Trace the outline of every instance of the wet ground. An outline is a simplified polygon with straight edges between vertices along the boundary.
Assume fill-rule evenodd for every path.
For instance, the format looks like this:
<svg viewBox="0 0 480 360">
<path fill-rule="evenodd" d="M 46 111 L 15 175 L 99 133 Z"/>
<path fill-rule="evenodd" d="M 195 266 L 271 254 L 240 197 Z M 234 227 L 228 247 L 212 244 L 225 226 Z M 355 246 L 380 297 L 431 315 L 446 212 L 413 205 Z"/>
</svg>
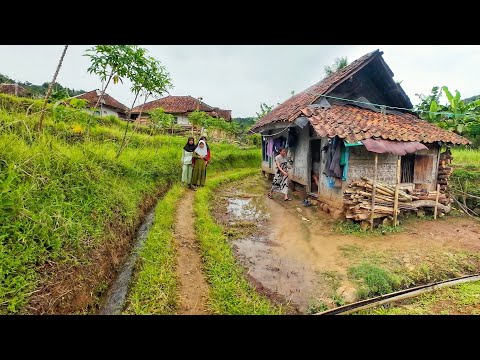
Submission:
<svg viewBox="0 0 480 360">
<path fill-rule="evenodd" d="M 258 175 L 220 188 L 215 202 L 214 217 L 224 225 L 226 234 L 230 237 L 237 259 L 246 268 L 247 276 L 254 285 L 261 284 L 266 292 L 275 294 L 303 314 L 315 312 L 317 304 L 322 303 L 332 307 L 356 301 L 357 285 L 350 280 L 347 274 L 349 267 L 357 260 L 347 254 L 349 249 L 356 251 L 368 260 L 367 254 L 385 254 L 385 261 L 397 261 L 399 256 L 407 260 L 406 266 L 412 266 L 415 257 L 417 263 L 422 259 L 435 251 L 444 253 L 447 251 L 480 250 L 479 228 L 472 220 L 453 218 L 449 221 L 438 221 L 434 224 L 430 221 L 417 222 L 402 232 L 379 237 L 363 238 L 353 235 L 340 234 L 331 230 L 334 220 L 327 214 L 312 207 L 302 207 L 303 195 L 300 193 L 290 193 L 294 201 L 284 202 L 281 194 L 274 194 L 274 199 L 269 199 L 266 194 L 270 185 L 262 176 Z"/>
</svg>

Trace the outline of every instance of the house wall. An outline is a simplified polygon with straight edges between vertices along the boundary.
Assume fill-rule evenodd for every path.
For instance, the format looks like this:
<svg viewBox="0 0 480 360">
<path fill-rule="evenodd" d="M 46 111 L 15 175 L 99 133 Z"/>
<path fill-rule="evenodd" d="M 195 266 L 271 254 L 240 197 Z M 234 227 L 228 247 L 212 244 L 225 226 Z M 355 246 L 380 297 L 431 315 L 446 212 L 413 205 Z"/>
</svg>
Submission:
<svg viewBox="0 0 480 360">
<path fill-rule="evenodd" d="M 187 116 L 184 114 L 171 114 L 176 117 L 177 117 L 177 124 L 180 125 L 190 125 L 190 123 Z"/>
<path fill-rule="evenodd" d="M 305 126 L 302 130 L 299 126 L 295 126 L 297 137 L 297 143 L 295 147 L 293 152 L 294 156 L 293 167 L 292 171 L 293 175 L 290 179 L 300 184 L 307 186 L 309 185 L 309 176 L 308 176 L 310 167 L 309 160 L 311 158 L 310 151 L 310 135 L 309 126 Z"/>
<path fill-rule="evenodd" d="M 327 178 L 323 173 L 325 166 L 323 162 L 323 157 L 324 153 L 322 153 L 321 171 L 320 181 L 319 199 L 334 206 L 342 207 L 343 201 L 343 192 L 351 180 L 359 180 L 363 176 L 373 178 L 375 170 L 375 153 L 370 152 L 363 146 L 353 146 L 349 148 L 349 167 L 347 175 L 347 180 L 342 182 L 340 187 L 328 188 Z M 377 181 L 392 185 L 396 184 L 396 176 L 397 156 L 389 154 L 378 154 Z M 420 155 L 433 155 L 433 163 L 432 170 L 427 181 L 427 189 L 431 191 L 436 189 L 436 182 L 438 170 L 439 147 L 435 144 L 427 144 L 428 150 L 417 151 L 415 154 Z M 327 139 L 322 137 L 322 147 L 327 144 Z"/>
<path fill-rule="evenodd" d="M 102 107 L 98 107 L 97 110 L 97 112 L 101 112 L 100 116 L 107 116 L 112 115 L 118 117 L 118 109 L 113 108 L 103 105 Z M 84 110 L 88 112 L 91 114 L 94 114 L 92 113 L 94 112 L 89 109 Z"/>
</svg>

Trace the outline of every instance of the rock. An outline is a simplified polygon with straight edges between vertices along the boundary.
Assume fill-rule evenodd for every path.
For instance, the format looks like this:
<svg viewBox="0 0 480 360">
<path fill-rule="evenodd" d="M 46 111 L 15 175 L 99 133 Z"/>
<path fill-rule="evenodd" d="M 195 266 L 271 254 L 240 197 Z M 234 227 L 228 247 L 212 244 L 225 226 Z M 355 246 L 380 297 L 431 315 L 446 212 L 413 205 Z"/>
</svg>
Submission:
<svg viewBox="0 0 480 360">
<path fill-rule="evenodd" d="M 382 224 L 384 227 L 388 226 L 392 226 L 393 224 L 393 220 L 388 218 L 389 217 L 385 218 L 384 218 L 382 222 Z"/>
<path fill-rule="evenodd" d="M 370 223 L 367 221 L 362 221 L 360 225 L 361 230 L 365 231 L 370 228 Z"/>
<path fill-rule="evenodd" d="M 416 215 L 421 218 L 425 217 L 425 212 L 422 210 L 418 210 L 417 212 L 416 210 Z"/>
<path fill-rule="evenodd" d="M 336 220 L 339 219 L 343 216 L 343 212 L 340 210 L 336 210 L 336 212 L 335 210 L 332 216 L 333 218 L 334 219 Z"/>
<path fill-rule="evenodd" d="M 297 212 L 301 213 L 302 211 L 302 209 L 298 207 L 296 208 Z"/>
<path fill-rule="evenodd" d="M 338 293 L 342 296 L 346 303 L 352 303 L 356 301 L 356 289 L 352 287 L 344 285 L 340 287 L 339 287 L 337 291 L 337 293 Z"/>
</svg>

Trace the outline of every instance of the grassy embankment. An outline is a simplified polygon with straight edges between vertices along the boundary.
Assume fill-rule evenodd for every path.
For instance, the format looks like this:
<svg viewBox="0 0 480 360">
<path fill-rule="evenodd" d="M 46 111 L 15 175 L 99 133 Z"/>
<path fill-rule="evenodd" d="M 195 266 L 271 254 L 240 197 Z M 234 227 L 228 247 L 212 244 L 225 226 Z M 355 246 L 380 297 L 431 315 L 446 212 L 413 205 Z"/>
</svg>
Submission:
<svg viewBox="0 0 480 360">
<path fill-rule="evenodd" d="M 128 251 L 134 233 L 147 209 L 157 197 L 179 179 L 181 169 L 179 161 L 185 138 L 147 134 L 147 129 L 140 129 L 130 137 L 129 144 L 118 159 L 116 155 L 126 124 L 115 117 L 96 118 L 90 123 L 89 116 L 84 112 L 49 105 L 43 135 L 38 135 L 33 128 L 38 121 L 41 102 L 0 94 L 0 314 L 13 313 L 82 313 L 95 311 L 100 296 L 107 286 L 116 266 Z M 236 146 L 212 143 L 212 171 L 248 166 L 258 159 L 258 149 L 239 151 Z"/>
<path fill-rule="evenodd" d="M 257 169 L 242 169 L 217 175 L 209 178 L 205 187 L 197 191 L 194 204 L 196 216 L 195 224 L 204 260 L 204 271 L 210 287 L 210 293 L 208 305 L 212 313 L 225 314 L 270 314 L 281 313 L 282 309 L 272 306 L 266 298 L 256 292 L 248 283 L 243 275 L 243 270 L 236 262 L 232 251 L 220 225 L 216 224 L 209 211 L 210 203 L 214 189 L 224 182 L 237 180 L 255 173 Z M 184 192 L 179 186 L 175 186 L 158 205 L 154 224 L 142 250 L 137 275 L 129 296 L 129 303 L 125 313 L 146 314 L 173 314 L 178 307 L 177 280 L 175 273 L 176 255 L 173 232 L 176 204 Z"/>
</svg>

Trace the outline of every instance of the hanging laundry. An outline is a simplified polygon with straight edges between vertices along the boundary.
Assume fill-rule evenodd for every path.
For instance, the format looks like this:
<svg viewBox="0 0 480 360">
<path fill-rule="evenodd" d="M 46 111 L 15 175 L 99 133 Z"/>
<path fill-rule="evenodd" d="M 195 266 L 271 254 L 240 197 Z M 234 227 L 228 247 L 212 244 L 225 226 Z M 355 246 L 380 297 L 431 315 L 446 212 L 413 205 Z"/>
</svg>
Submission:
<svg viewBox="0 0 480 360">
<path fill-rule="evenodd" d="M 266 154 L 271 157 L 271 156 L 275 155 L 273 153 L 273 148 L 274 144 L 273 139 L 269 138 L 268 140 L 267 138 L 267 149 Z"/>
</svg>

